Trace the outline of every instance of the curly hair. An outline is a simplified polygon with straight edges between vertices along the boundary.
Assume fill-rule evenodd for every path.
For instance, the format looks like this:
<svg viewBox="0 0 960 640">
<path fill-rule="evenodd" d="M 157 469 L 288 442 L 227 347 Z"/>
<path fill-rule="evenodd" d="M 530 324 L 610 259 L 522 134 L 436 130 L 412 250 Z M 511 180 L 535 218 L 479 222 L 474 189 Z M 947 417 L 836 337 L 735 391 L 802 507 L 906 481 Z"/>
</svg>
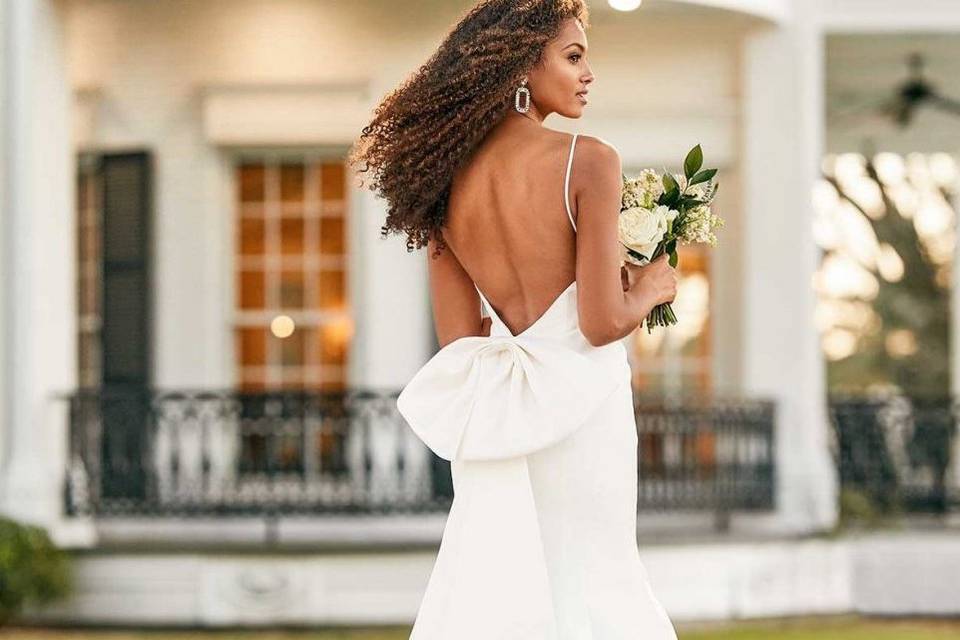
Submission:
<svg viewBox="0 0 960 640">
<path fill-rule="evenodd" d="M 431 237 L 437 241 L 437 252 L 446 246 L 441 235 L 453 176 L 512 105 L 514 93 L 522 78 L 540 62 L 546 44 L 558 34 L 565 19 L 577 18 L 583 27 L 588 27 L 588 9 L 585 0 L 484 0 L 470 10 L 455 26 L 429 60 L 379 103 L 373 117 L 351 148 L 347 161 L 353 167 L 364 165 L 358 172 L 361 188 L 365 183 L 363 173 L 370 172 L 365 186 L 386 200 L 389 208 L 380 235 L 385 238 L 391 233 L 406 234 L 408 253 L 425 246 Z"/>
</svg>

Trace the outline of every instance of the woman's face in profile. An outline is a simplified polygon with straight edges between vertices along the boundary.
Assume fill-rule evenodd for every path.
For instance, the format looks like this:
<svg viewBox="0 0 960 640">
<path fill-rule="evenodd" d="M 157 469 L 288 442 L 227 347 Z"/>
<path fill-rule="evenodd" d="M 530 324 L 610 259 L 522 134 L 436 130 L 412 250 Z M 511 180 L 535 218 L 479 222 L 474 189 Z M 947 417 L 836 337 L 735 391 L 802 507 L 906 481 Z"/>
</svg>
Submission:
<svg viewBox="0 0 960 640">
<path fill-rule="evenodd" d="M 585 32 L 578 19 L 570 18 L 564 22 L 558 35 L 545 46 L 541 63 L 528 74 L 528 84 L 532 100 L 543 117 L 553 112 L 569 118 L 580 118 L 587 103 L 587 85 L 593 81 L 594 77 L 587 59 L 587 50 L 588 46 Z"/>
</svg>

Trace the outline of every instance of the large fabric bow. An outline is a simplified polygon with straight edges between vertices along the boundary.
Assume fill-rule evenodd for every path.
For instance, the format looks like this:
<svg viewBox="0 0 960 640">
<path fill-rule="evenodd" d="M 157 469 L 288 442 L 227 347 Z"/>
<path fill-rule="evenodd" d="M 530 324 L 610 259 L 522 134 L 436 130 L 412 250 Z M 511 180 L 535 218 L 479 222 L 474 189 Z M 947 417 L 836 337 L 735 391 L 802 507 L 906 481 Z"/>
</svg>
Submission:
<svg viewBox="0 0 960 640">
<path fill-rule="evenodd" d="M 397 398 L 397 407 L 414 432 L 431 450 L 444 459 L 487 460 L 508 458 L 528 454 L 556 443 L 573 433 L 624 380 L 624 368 L 610 364 L 607 350 L 582 352 L 557 339 L 532 335 L 508 336 L 465 336 L 445 345 L 414 375 Z"/>
</svg>

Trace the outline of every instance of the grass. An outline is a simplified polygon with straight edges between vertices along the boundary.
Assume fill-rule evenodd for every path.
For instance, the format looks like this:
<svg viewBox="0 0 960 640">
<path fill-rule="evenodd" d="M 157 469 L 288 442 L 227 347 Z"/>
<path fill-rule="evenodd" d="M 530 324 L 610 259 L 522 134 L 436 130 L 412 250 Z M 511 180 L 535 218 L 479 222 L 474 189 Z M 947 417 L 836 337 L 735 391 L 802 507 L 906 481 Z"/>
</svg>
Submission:
<svg viewBox="0 0 960 640">
<path fill-rule="evenodd" d="M 679 640 L 935 640 L 960 639 L 960 619 L 921 619 L 865 618 L 854 616 L 838 616 L 738 622 L 734 624 L 722 623 L 677 624 Z M 285 631 L 281 630 L 257 631 L 245 630 L 175 631 L 150 630 L 71 630 L 28 628 L 10 628 L 0 632 L 3 640 L 201 640 L 221 639 L 242 640 L 408 640 L 409 628 L 393 628 L 342 630 Z"/>
<path fill-rule="evenodd" d="M 938 619 L 864 618 L 856 616 L 819 617 L 761 621 L 752 621 L 718 625 L 677 625 L 680 640 L 857 640 L 941 640 L 960 638 L 960 619 Z"/>
</svg>

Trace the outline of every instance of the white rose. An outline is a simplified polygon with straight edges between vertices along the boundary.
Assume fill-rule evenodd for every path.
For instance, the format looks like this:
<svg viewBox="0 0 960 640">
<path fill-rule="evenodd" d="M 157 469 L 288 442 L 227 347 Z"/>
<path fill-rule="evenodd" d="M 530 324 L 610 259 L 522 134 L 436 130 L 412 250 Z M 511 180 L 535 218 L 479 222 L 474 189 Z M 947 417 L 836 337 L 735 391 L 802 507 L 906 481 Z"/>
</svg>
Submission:
<svg viewBox="0 0 960 640">
<path fill-rule="evenodd" d="M 672 222 L 679 215 L 679 211 L 668 208 L 666 205 L 658 205 L 654 211 L 654 215 L 663 215 L 667 222 Z"/>
<path fill-rule="evenodd" d="M 671 210 L 662 205 L 653 210 L 640 207 L 634 207 L 621 212 L 619 219 L 618 232 L 620 242 L 627 247 L 643 255 L 649 259 L 664 236 L 667 230 L 667 212 Z"/>
</svg>

